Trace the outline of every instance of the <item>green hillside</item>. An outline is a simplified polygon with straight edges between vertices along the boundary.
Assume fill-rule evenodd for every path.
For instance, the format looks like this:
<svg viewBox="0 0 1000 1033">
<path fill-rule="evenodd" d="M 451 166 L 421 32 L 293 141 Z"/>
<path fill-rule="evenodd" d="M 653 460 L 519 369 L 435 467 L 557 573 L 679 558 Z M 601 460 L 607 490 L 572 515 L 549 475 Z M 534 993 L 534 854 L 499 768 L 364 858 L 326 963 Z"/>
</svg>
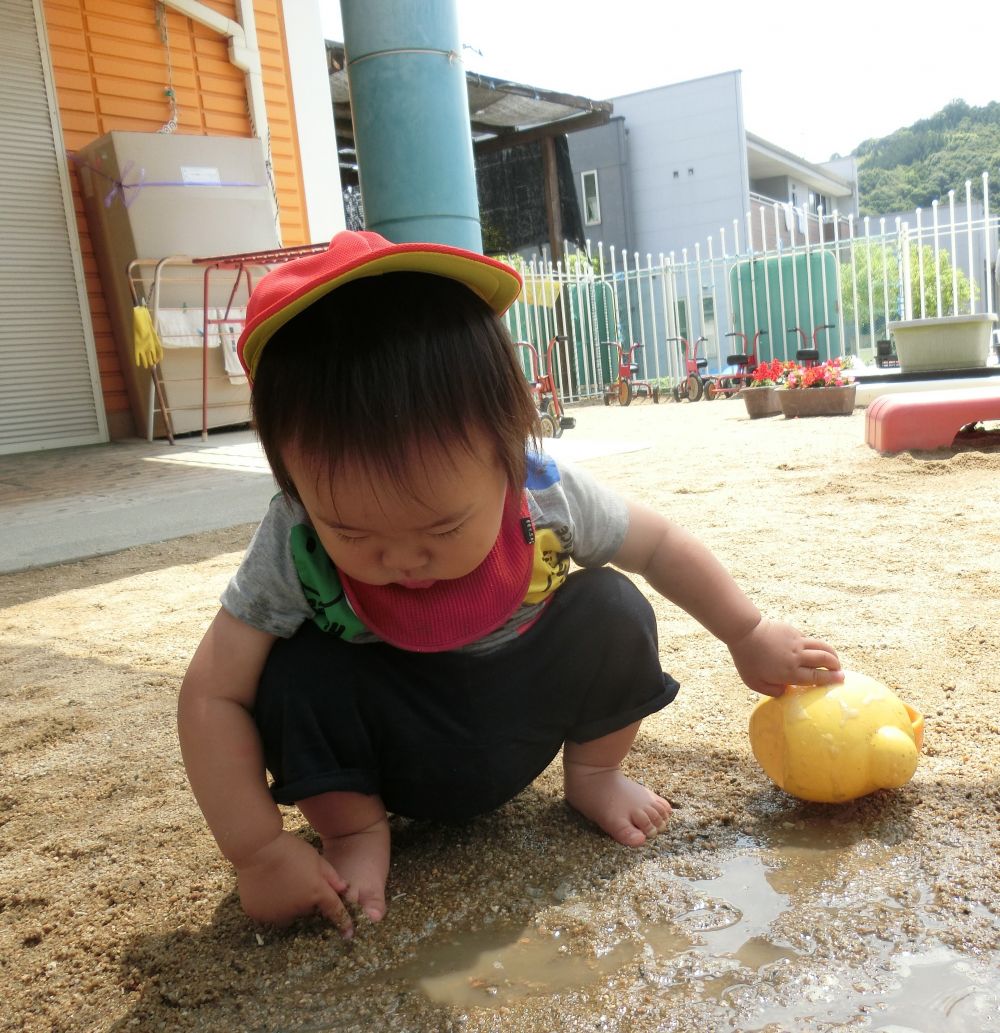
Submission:
<svg viewBox="0 0 1000 1033">
<path fill-rule="evenodd" d="M 946 200 L 949 188 L 956 190 L 956 202 L 965 202 L 965 179 L 971 179 L 974 198 L 982 198 L 982 172 L 989 172 L 991 209 L 1000 204 L 1000 103 L 994 101 L 983 107 L 974 107 L 956 99 L 936 114 L 879 139 L 866 140 L 856 148 L 861 214 L 878 214 L 930 206 L 934 199 Z"/>
</svg>

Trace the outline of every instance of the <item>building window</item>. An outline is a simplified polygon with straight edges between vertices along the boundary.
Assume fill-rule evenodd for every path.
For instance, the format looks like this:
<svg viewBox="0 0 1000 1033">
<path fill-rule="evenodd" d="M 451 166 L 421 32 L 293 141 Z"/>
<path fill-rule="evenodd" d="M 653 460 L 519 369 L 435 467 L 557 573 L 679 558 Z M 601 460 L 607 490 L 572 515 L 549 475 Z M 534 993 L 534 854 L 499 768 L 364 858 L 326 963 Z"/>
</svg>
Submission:
<svg viewBox="0 0 1000 1033">
<path fill-rule="evenodd" d="M 601 223 L 600 204 L 597 171 L 592 170 L 581 173 L 584 219 L 586 225 L 595 225 Z"/>
</svg>

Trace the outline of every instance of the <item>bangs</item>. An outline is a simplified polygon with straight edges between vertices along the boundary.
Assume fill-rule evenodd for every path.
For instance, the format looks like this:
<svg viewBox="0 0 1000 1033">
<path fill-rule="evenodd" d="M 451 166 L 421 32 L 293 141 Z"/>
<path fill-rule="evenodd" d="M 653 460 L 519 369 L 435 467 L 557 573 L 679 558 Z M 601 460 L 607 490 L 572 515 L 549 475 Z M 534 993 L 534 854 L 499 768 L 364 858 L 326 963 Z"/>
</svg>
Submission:
<svg viewBox="0 0 1000 1033">
<path fill-rule="evenodd" d="M 252 405 L 257 430 L 280 487 L 294 497 L 296 493 L 280 453 L 288 447 L 333 478 L 346 464 L 406 490 L 415 482 L 421 450 L 450 452 L 458 446 L 473 454 L 483 438 L 491 444 L 512 486 L 523 483 L 525 445 L 538 436 L 537 411 L 503 323 L 474 293 L 454 281 L 424 274 L 398 273 L 352 282 L 324 297 L 276 331 L 262 354 L 253 390 Z"/>
</svg>

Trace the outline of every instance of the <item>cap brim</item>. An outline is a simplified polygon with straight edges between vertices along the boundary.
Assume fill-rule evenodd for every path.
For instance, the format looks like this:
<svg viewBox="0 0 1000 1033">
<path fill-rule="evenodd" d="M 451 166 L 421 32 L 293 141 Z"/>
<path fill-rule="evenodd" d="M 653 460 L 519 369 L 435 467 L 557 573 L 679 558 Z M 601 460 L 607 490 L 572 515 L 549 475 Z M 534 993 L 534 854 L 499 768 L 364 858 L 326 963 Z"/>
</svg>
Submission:
<svg viewBox="0 0 1000 1033">
<path fill-rule="evenodd" d="M 499 262 L 486 258 L 478 259 L 462 253 L 439 250 L 422 250 L 418 245 L 411 250 L 404 245 L 401 250 L 375 258 L 366 258 L 334 278 L 323 280 L 282 305 L 263 319 L 247 334 L 242 343 L 241 359 L 252 382 L 263 347 L 278 329 L 321 297 L 346 283 L 359 279 L 395 272 L 415 272 L 447 277 L 463 284 L 479 296 L 500 316 L 507 310 L 520 293 L 522 281 L 515 271 Z"/>
</svg>

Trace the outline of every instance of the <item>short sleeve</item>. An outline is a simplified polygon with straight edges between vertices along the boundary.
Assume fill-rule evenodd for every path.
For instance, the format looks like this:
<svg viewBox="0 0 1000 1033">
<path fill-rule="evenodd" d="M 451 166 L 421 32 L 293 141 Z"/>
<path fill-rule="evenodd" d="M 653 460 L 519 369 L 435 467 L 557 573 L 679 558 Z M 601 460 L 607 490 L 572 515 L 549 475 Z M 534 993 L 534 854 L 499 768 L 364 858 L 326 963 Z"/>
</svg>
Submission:
<svg viewBox="0 0 1000 1033">
<path fill-rule="evenodd" d="M 238 569 L 221 595 L 221 605 L 233 616 L 254 628 L 279 637 L 290 638 L 313 614 L 302 588 L 292 555 L 290 539 L 292 527 L 308 522 L 305 513 L 299 504 L 280 494 L 273 499 L 263 520 L 254 534 Z"/>
<path fill-rule="evenodd" d="M 629 523 L 627 502 L 622 497 L 596 480 L 590 473 L 570 463 L 558 461 L 545 453 L 529 453 L 529 474 L 526 486 L 537 510 L 533 515 L 538 525 L 555 529 L 565 550 L 579 566 L 600 566 L 610 561 L 619 551 L 625 539 Z"/>
</svg>

